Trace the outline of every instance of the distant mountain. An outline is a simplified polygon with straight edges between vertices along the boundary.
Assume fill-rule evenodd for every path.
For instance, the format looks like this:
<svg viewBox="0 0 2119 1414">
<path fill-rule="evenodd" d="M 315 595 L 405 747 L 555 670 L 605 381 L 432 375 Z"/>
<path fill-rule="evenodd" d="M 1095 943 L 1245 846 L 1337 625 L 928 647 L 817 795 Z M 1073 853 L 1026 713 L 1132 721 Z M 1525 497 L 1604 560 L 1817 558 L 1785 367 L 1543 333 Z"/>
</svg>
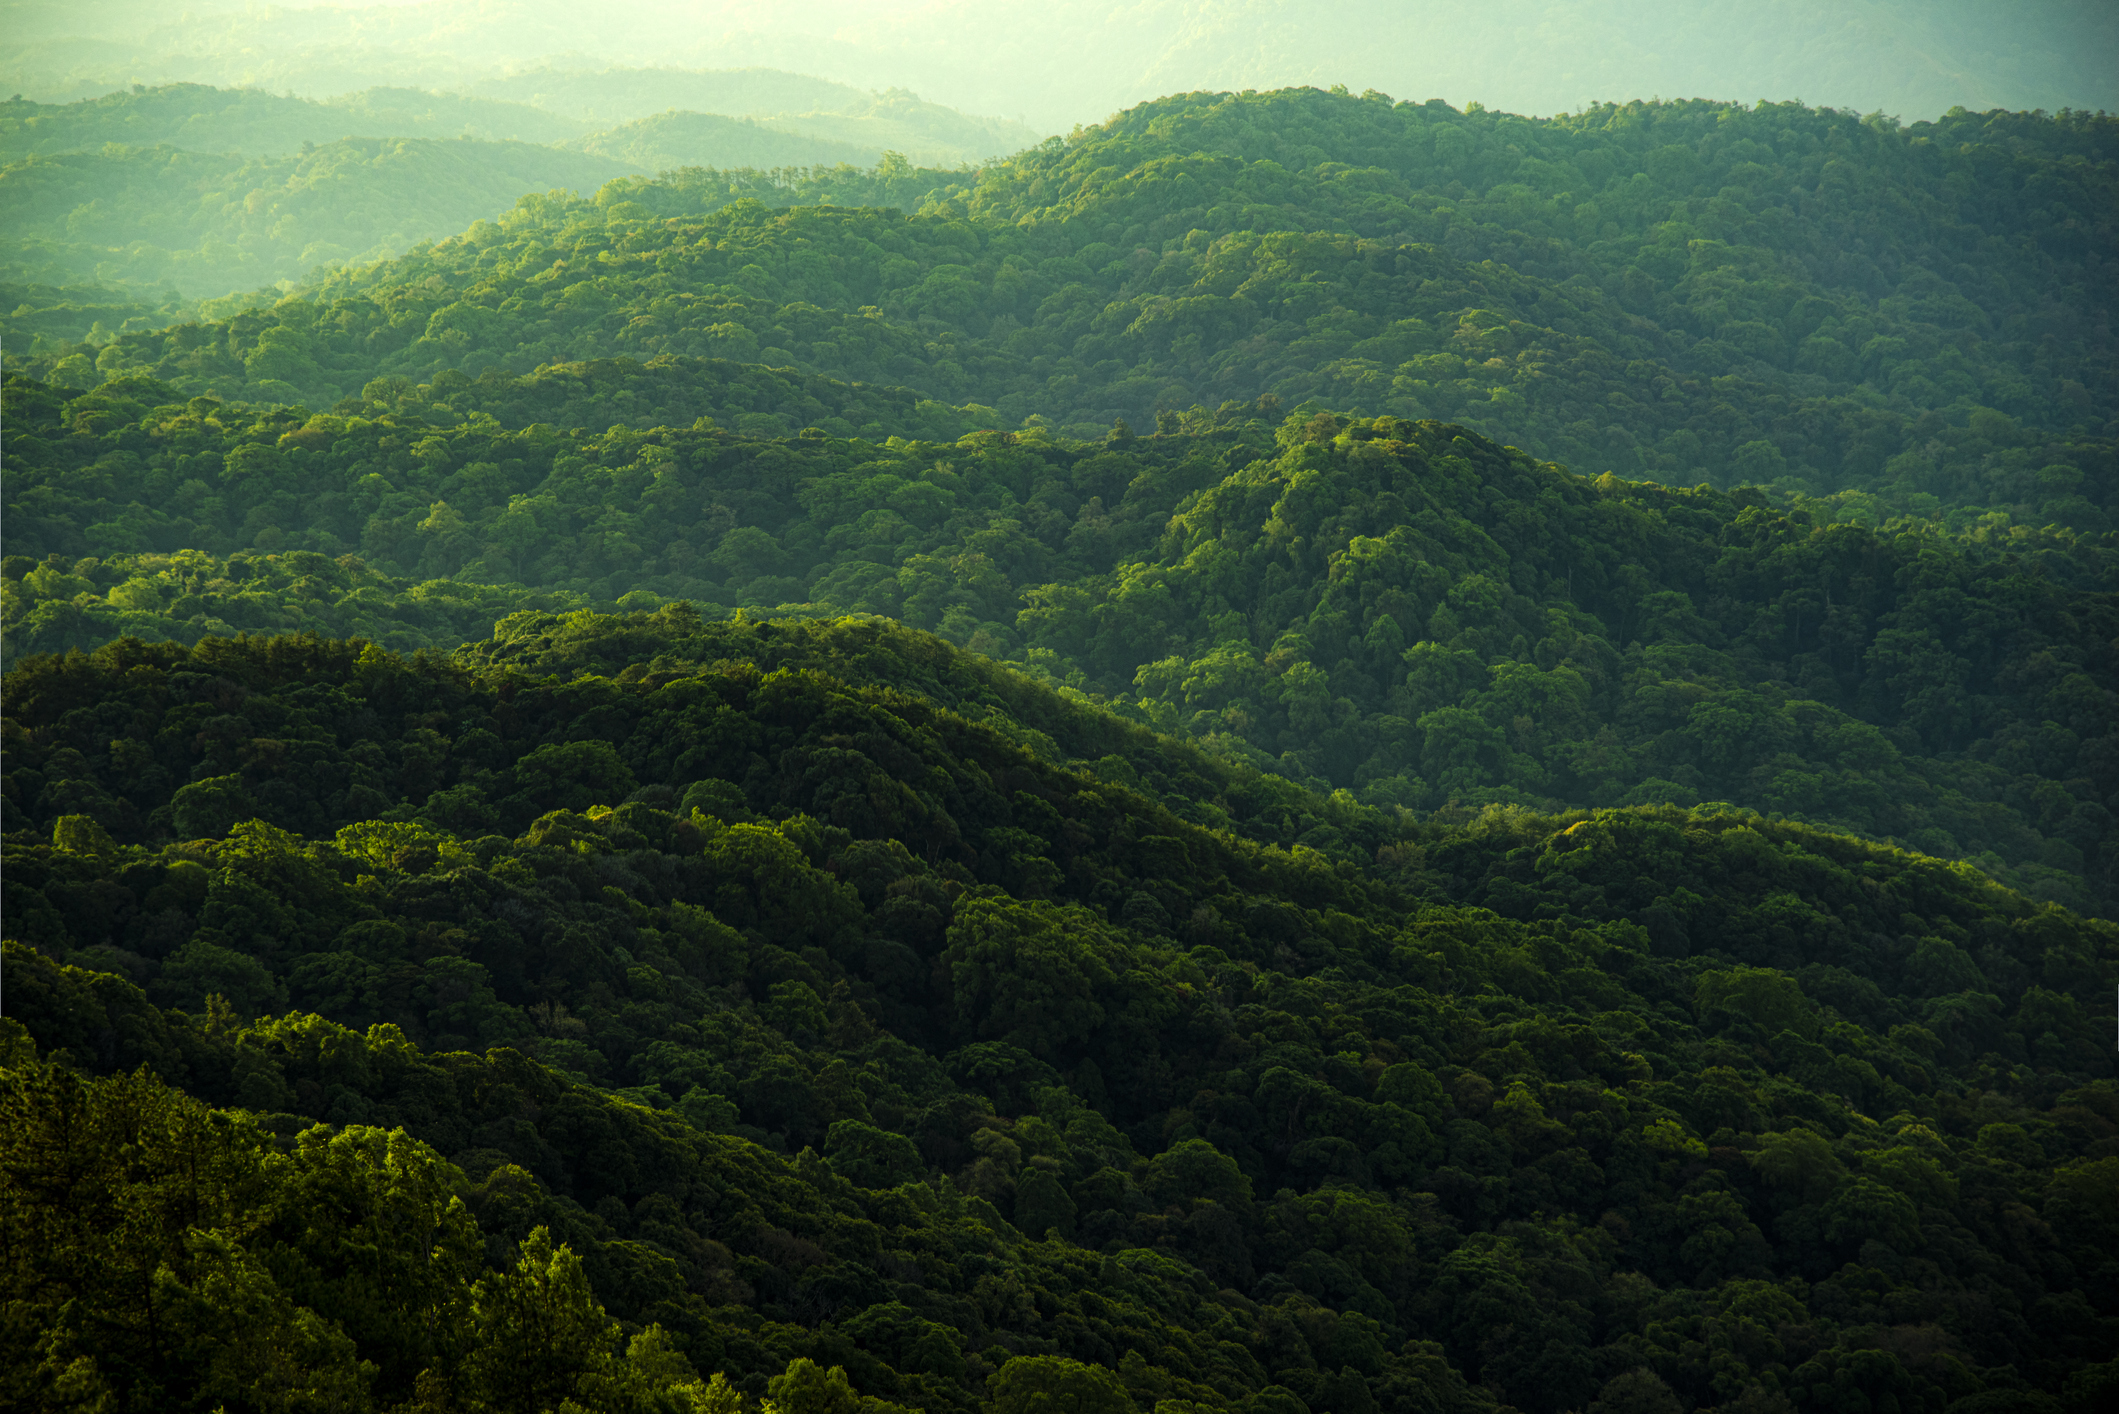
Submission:
<svg viewBox="0 0 2119 1414">
<path fill-rule="evenodd" d="M 606 180 L 637 170 L 620 159 L 529 144 L 425 138 L 343 138 L 302 153 L 265 157 L 183 151 L 167 146 L 33 154 L 0 167 L 0 279 L 58 285 L 88 282 L 210 296 L 294 279 L 322 264 L 382 258 L 509 208 L 524 192 L 566 189 L 592 192 Z"/>
<path fill-rule="evenodd" d="M 863 8 L 831 31 L 834 46 L 789 45 L 809 70 L 830 75 L 884 73 L 962 107 L 1029 114 L 1038 122 L 1090 121 L 1147 98 L 1208 88 L 1253 89 L 1330 84 L 1542 114 L 1574 110 L 1587 103 L 1662 96 L 1788 99 L 1915 118 L 1934 118 L 1951 108 L 2119 108 L 2119 10 L 2081 0 L 2026 0 L 2003 7 L 1971 0 L 1760 0 L 1739 6 L 1696 0 L 1509 0 L 1473 7 L 1439 0 L 1352 0 L 1323 8 L 1290 0 L 1249 0 L 1208 6 L 1172 1 L 1057 0 L 1052 4 L 1005 6 L 953 0 L 937 5 Z M 773 43 L 751 50 L 760 62 L 787 62 Z"/>
<path fill-rule="evenodd" d="M 488 81 L 477 94 L 431 92 L 420 88 L 376 87 L 325 99 L 188 82 L 129 87 L 67 103 L 43 103 L 18 96 L 0 104 L 0 154 L 88 151 L 113 142 L 131 146 L 168 146 L 190 151 L 278 155 L 345 137 L 457 137 L 550 144 L 672 112 L 747 119 L 819 142 L 851 146 L 844 152 L 778 144 L 767 164 L 851 161 L 856 148 L 870 164 L 886 149 L 902 152 L 917 162 L 945 166 L 1004 155 L 1034 144 L 1042 134 L 1016 121 L 966 114 L 897 89 L 879 94 L 778 70 L 613 69 L 539 70 Z M 724 125 L 692 123 L 693 130 L 723 134 L 707 143 L 678 138 L 679 147 L 706 153 L 685 159 L 725 166 L 748 162 Z"/>
<path fill-rule="evenodd" d="M 196 152 L 278 155 L 352 136 L 469 138 L 548 143 L 579 136 L 591 125 L 521 104 L 408 89 L 378 88 L 321 101 L 249 89 L 223 89 L 195 83 L 174 83 L 148 88 L 139 85 L 73 103 L 48 104 L 17 98 L 0 104 L 0 155 L 91 150 L 112 142 L 132 146 L 166 146 Z"/>
<path fill-rule="evenodd" d="M 1035 145 L 1046 134 L 1012 119 L 975 116 L 922 98 L 900 88 L 864 96 L 857 102 L 837 111 L 760 115 L 760 121 L 775 127 L 853 142 L 863 141 L 899 152 L 915 163 L 939 167 L 1008 155 Z"/>
<path fill-rule="evenodd" d="M 563 144 L 580 151 L 601 154 L 653 173 L 683 167 L 767 170 L 798 166 L 875 165 L 888 152 L 898 152 L 923 165 L 945 168 L 994 155 L 993 141 L 1003 129 L 905 95 L 886 95 L 858 113 L 813 113 L 754 118 L 675 110 L 655 114 Z"/>
<path fill-rule="evenodd" d="M 767 127 L 749 119 L 672 110 L 582 138 L 571 146 L 651 172 L 691 167 L 774 169 L 779 167 L 849 164 L 870 166 L 880 160 L 881 151 Z"/>
<path fill-rule="evenodd" d="M 311 289 L 334 309 L 329 338 L 290 330 L 318 374 L 278 379 L 325 403 L 385 374 L 415 378 L 623 352 L 760 361 L 841 379 L 915 387 L 931 398 L 1092 428 L 1266 395 L 1348 411 L 1446 417 L 1569 465 L 1688 484 L 1724 476 L 1815 491 L 1864 490 L 2080 523 L 2072 498 L 2103 499 L 2102 453 L 2039 451 L 2002 459 L 1943 436 L 1943 428 L 2010 426 L 2048 438 L 2108 438 L 2118 362 L 2106 317 L 2118 298 L 2100 250 L 2119 180 L 2113 119 L 1964 116 L 1906 128 L 1791 105 L 1641 104 L 1546 121 L 1305 91 L 1168 100 L 977 172 L 833 169 L 777 184 L 747 173 L 699 171 L 513 214 L 504 229 Z M 127 334 L 116 348 L 48 355 L 178 381 L 195 377 L 189 347 Z M 232 396 L 262 325 L 233 329 L 214 387 Z M 410 305 L 478 309 L 445 340 L 402 322 Z M 748 196 L 770 207 L 831 206 L 804 214 L 723 209 Z M 583 257 L 590 231 L 608 253 Z"/>
<path fill-rule="evenodd" d="M 570 189 L 589 194 L 612 177 L 687 168 L 872 167 L 890 150 L 945 171 L 1028 146 L 1035 134 L 1018 124 L 960 113 L 901 91 L 876 94 L 780 71 L 544 71 L 504 81 L 499 88 L 557 104 L 567 113 L 496 97 L 377 87 L 327 100 L 191 83 L 136 86 L 73 103 L 49 104 L 15 97 L 0 106 L 0 281 L 58 287 L 95 283 L 112 290 L 30 300 L 76 338 L 98 321 L 77 317 L 121 290 L 170 308 L 166 295 L 212 297 L 298 278 L 320 264 L 383 258 L 511 207 L 525 192 Z M 654 98 L 774 110 L 764 117 L 642 107 Z M 129 318 L 162 322 L 145 311 L 104 323 L 112 330 Z M 583 113 L 619 118 L 599 132 Z"/>
<path fill-rule="evenodd" d="M 974 116 L 898 89 L 878 93 L 776 69 L 620 68 L 597 70 L 542 69 L 481 82 L 472 91 L 575 117 L 606 123 L 636 121 L 671 112 L 753 118 L 765 126 L 871 149 L 899 151 L 915 162 L 942 166 L 1009 154 L 1035 144 L 1044 134 L 1013 119 Z M 708 132 L 712 125 L 692 125 Z"/>
<path fill-rule="evenodd" d="M 775 113 L 829 112 L 854 108 L 872 96 L 867 91 L 846 84 L 777 69 L 693 69 L 661 67 L 562 68 L 540 67 L 481 80 L 469 86 L 472 93 L 604 124 L 641 118 L 672 109 L 729 116 Z"/>
</svg>

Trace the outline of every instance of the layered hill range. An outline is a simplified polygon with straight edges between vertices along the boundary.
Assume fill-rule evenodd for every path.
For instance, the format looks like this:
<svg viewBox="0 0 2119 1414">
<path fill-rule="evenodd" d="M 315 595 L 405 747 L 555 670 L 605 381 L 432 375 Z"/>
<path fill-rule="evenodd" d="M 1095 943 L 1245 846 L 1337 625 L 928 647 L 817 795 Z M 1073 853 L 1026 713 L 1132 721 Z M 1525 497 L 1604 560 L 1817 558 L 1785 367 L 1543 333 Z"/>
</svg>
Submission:
<svg viewBox="0 0 2119 1414">
<path fill-rule="evenodd" d="M 6 679 L 7 1018 L 0 1022 L 0 1263 L 19 1330 L 0 1375 L 13 1403 L 187 1397 L 262 1410 L 258 1389 L 324 1390 L 340 1409 L 370 1408 L 867 1411 L 1310 1411 L 1798 1410 L 1871 1403 L 2092 1414 L 2119 1384 L 2109 1338 L 2119 1301 L 2119 1096 L 2102 1011 L 2119 976 L 2119 929 L 1999 887 L 1979 871 L 1735 808 L 1397 815 L 1221 763 L 924 634 L 879 620 L 717 623 L 676 605 L 648 615 L 520 614 L 451 658 L 311 636 L 113 646 L 24 664 Z"/>
<path fill-rule="evenodd" d="M 610 179 L 690 167 L 773 169 L 876 165 L 888 151 L 943 170 L 981 161 L 1035 142 L 1037 134 L 1015 121 L 972 118 L 897 90 L 881 94 L 771 70 L 535 69 L 458 94 L 381 86 L 326 100 L 186 83 L 133 88 L 61 105 L 14 98 L 0 109 L 0 274 L 10 284 L 105 286 L 191 301 L 293 282 L 319 266 L 376 260 L 455 233 L 530 191 L 592 192 Z M 84 334 L 62 322 L 27 332 Z"/>
<path fill-rule="evenodd" d="M 2110 288 L 2093 246 L 2112 178 L 2110 119 L 1993 114 L 1904 129 L 1796 106 L 1636 105 L 1546 122 L 1315 92 L 1170 100 L 982 170 L 974 181 L 897 164 L 797 174 L 698 172 L 607 185 L 595 199 L 535 198 L 453 240 L 226 319 L 48 349 L 13 384 L 8 621 L 16 652 L 324 623 L 404 648 L 454 646 L 510 611 L 691 603 L 797 614 L 882 613 L 942 634 L 1242 763 L 1381 807 L 1727 799 L 1973 860 L 2031 893 L 2095 908 L 2114 890 Z"/>
<path fill-rule="evenodd" d="M 328 406 L 382 378 L 529 373 L 546 362 L 612 357 L 715 357 L 876 384 L 1099 435 L 1119 416 L 1144 429 L 1161 413 L 1271 396 L 1370 414 L 1445 416 L 1575 468 L 1691 482 L 1721 477 L 1821 491 L 1891 489 L 1907 506 L 1978 505 L 2099 528 L 2111 479 L 2095 473 L 2116 403 L 2109 237 L 2119 121 L 2083 115 L 1963 114 L 1908 128 L 1795 105 L 1637 104 L 1546 120 L 1309 91 L 1168 99 L 966 174 L 900 164 L 781 173 L 706 170 L 608 183 L 591 199 L 534 195 L 455 238 L 403 259 L 331 273 L 293 299 L 175 331 L 33 349 L 22 370 L 83 389 L 112 374 L 148 374 L 187 392 Z M 2021 457 L 1963 456 L 1953 443 L 1967 430 L 2028 442 Z"/>
<path fill-rule="evenodd" d="M 0 1029 L 0 1402 L 12 1407 L 777 1414 L 2093 1414 L 2119 1394 L 2119 1081 L 2105 1020 L 2119 967 L 2119 540 L 2113 529 L 2112 120 L 1995 112 L 1906 127 L 1798 105 L 1629 104 L 1546 121 L 1311 90 L 1166 99 L 980 168 L 695 169 L 514 202 L 446 241 L 203 313 L 49 289 L 20 298 L 6 376 L 0 799 L 7 1012 Z"/>
</svg>

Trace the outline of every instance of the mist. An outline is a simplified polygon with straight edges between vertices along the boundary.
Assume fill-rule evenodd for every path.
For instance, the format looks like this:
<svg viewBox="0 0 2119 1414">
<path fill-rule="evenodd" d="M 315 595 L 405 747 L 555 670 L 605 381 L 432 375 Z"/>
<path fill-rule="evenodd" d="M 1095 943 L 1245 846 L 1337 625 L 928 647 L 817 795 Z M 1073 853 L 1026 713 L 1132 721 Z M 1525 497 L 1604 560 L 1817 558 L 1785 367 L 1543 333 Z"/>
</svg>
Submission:
<svg viewBox="0 0 2119 1414">
<path fill-rule="evenodd" d="M 120 85 L 185 81 L 322 98 L 377 86 L 476 91 L 527 72 L 630 67 L 787 70 L 868 90 L 908 89 L 932 102 L 1057 133 L 1168 93 L 1330 85 L 1534 114 L 1574 111 L 1588 102 L 1642 98 L 1788 99 L 1915 120 L 1965 109 L 2108 109 L 2119 105 L 2119 10 L 2083 0 L 2032 0 L 2003 7 L 1966 0 L 1768 0 L 1740 7 L 1686 0 L 1501 0 L 1483 5 L 1365 0 L 1324 7 L 1283 0 L 1062 0 L 1035 4 L 980 0 L 655 3 L 587 7 L 542 0 L 274 7 L 202 3 L 179 13 L 131 0 L 70 6 L 18 2 L 2 10 L 15 45 L 0 66 L 0 86 L 45 103 L 91 97 Z M 641 111 L 598 116 L 633 118 L 669 105 L 644 94 Z"/>
</svg>

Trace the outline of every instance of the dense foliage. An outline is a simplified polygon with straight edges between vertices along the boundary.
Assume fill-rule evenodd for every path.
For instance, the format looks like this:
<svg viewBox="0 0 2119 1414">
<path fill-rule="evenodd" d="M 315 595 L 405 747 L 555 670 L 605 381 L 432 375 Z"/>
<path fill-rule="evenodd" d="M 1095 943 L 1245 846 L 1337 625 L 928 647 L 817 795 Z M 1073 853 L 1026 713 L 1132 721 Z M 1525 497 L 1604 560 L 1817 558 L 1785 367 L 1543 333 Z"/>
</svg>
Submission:
<svg viewBox="0 0 2119 1414">
<path fill-rule="evenodd" d="M 2119 369 L 2111 334 L 2112 119 L 1959 113 L 1910 128 L 1792 104 L 1603 106 L 1545 121 L 1308 91 L 1167 99 L 986 167 L 698 167 L 524 199 L 457 238 L 257 301 L 132 297 L 47 277 L 11 298 L 1 569 L 0 1403 L 33 1409 L 928 1414 L 2102 1414 L 2119 1389 L 2119 1074 L 2105 1017 L 2119 979 Z M 319 147 L 272 190 L 342 222 L 391 225 L 390 191 L 477 187 L 479 142 L 418 138 Z M 318 229 L 233 185 L 173 215 L 206 257 L 257 263 Z M 256 160 L 116 147 L 24 159 L 0 183 L 93 168 L 179 174 Z M 129 217 L 57 199 L 22 216 L 86 251 Z M 894 92 L 834 114 L 873 132 L 952 116 Z M 677 114 L 622 132 L 636 156 L 728 121 Z M 66 120 L 168 119 L 185 97 L 144 91 Z M 527 72 L 518 84 L 594 96 L 581 76 Z"/>
<path fill-rule="evenodd" d="M 121 379 L 72 400 L 21 380 L 9 385 L 17 458 L 53 468 L 10 476 L 10 559 L 0 605 L 16 653 L 92 647 L 122 634 L 173 639 L 305 627 L 447 650 L 512 611 L 663 604 L 883 614 L 937 632 L 1235 759 L 1378 805 L 1584 805 L 1725 799 L 1969 859 L 2037 896 L 2101 910 L 2119 894 L 2119 555 L 2110 536 L 2007 528 L 2004 517 L 1880 523 L 1873 499 L 1857 494 L 1775 511 L 1761 494 L 1576 477 L 1442 424 L 1295 416 L 1276 428 L 1255 407 L 1167 420 L 1169 432 L 1090 443 L 976 427 L 992 410 L 946 408 L 898 391 L 666 356 L 371 388 L 340 414 L 257 411 Z M 924 423 L 926 441 L 882 435 Z M 611 420 L 675 424 L 642 434 Z"/>
<path fill-rule="evenodd" d="M 305 358 L 299 395 L 319 407 L 387 372 L 415 378 L 617 353 L 737 357 L 916 387 L 934 398 L 1086 425 L 1266 394 L 1370 413 L 1444 417 L 1589 471 L 1886 491 L 1907 506 L 1967 502 L 2108 525 L 2107 487 L 2080 478 L 2078 442 L 2106 447 L 2115 394 L 2107 243 L 2114 201 L 2113 119 L 2077 115 L 1960 114 L 1903 129 L 1794 105 L 1632 104 L 1547 120 L 1304 92 L 1166 99 L 966 176 L 912 170 L 792 172 L 770 182 L 707 172 L 611 185 L 592 202 L 537 199 L 428 252 L 334 279 L 248 325 L 128 335 L 89 355 L 106 374 L 150 374 L 189 391 L 241 396 L 240 362 L 273 340 Z M 2026 433 L 2021 455 L 1980 459 L 1952 444 L 1961 428 Z M 908 210 L 773 210 L 739 195 Z"/>
<path fill-rule="evenodd" d="M 2119 1311 L 2119 1088 L 2099 1017 L 2119 973 L 2119 931 L 2000 889 L 1975 871 L 1743 812 L 1637 809 L 1549 818 L 1503 809 L 1418 823 L 1322 801 L 1195 756 L 911 631 L 874 624 L 711 626 L 673 609 L 649 618 L 536 622 L 455 663 L 310 638 L 118 646 L 21 666 L 7 680 L 8 1012 L 28 1033 L 9 1062 L 0 1208 L 18 1358 L 7 1375 L 19 1401 L 70 1391 L 286 1408 L 277 1390 L 430 1408 L 730 1407 L 745 1394 L 806 1414 L 858 1405 L 1271 1411 L 1668 1409 L 2092 1409 L 2111 1392 Z"/>
</svg>

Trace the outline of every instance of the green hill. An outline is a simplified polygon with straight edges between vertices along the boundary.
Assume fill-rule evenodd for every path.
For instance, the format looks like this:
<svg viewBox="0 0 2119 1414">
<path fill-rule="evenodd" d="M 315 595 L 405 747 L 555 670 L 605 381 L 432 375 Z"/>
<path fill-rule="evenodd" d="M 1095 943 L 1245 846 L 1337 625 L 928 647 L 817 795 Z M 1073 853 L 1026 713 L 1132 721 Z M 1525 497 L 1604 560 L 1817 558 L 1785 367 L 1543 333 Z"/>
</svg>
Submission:
<svg viewBox="0 0 2119 1414">
<path fill-rule="evenodd" d="M 1945 864 L 1743 812 L 1625 811 L 1551 818 L 1506 811 L 1419 826 L 1325 803 L 1185 754 L 923 637 L 877 624 L 712 626 L 678 611 L 521 630 L 455 662 L 309 638 L 117 646 L 10 674 L 6 842 L 10 1041 L 0 1180 L 12 1240 L 0 1249 L 18 1319 L 70 1332 L 66 1364 L 12 1362 L 12 1390 L 237 1392 L 262 1363 L 355 1409 L 439 1390 L 491 1407 L 728 1408 L 744 1393 L 798 1409 L 1006 1410 L 1064 1396 L 1113 1414 L 1175 1401 L 1199 1410 L 1568 1409 L 1623 1401 L 1812 1408 L 1853 1391 L 1931 1406 L 2028 1397 L 2087 1412 L 2108 1388 L 2119 1101 L 2097 1016 L 2119 972 L 2119 934 Z M 138 1271 L 187 1339 L 167 1341 L 116 1275 Z M 1917 1344 L 1893 1343 L 1905 1309 L 1932 1315 Z M 413 1224 L 421 1246 L 374 1240 Z"/>
<path fill-rule="evenodd" d="M 114 146 L 11 164 L 0 639 L 0 1407 L 496 1414 L 2104 1414 L 2119 1385 L 2119 1082 L 2106 1011 L 2119 982 L 2119 394 L 2111 333 L 2112 119 L 1999 111 L 1907 126 L 1794 104 L 1631 103 L 1540 120 L 1312 90 L 1172 97 L 984 166 L 694 166 L 525 197 L 511 183 L 612 157 L 461 139 L 345 139 L 284 159 Z M 497 65 L 579 19 L 538 5 L 257 12 L 232 25 L 321 55 L 352 17 L 370 46 L 511 33 Z M 332 231 L 341 262 L 256 297 L 190 301 L 164 278 L 292 269 Z M 808 144 L 824 138 L 688 113 L 629 125 L 642 150 L 704 127 Z M 893 92 L 844 120 L 866 134 L 956 121 Z M 449 212 L 461 235 L 361 262 Z"/>
<path fill-rule="evenodd" d="M 472 93 L 438 93 L 409 87 L 375 87 L 326 99 L 190 83 L 138 86 L 60 105 L 16 98 L 0 104 L 0 156 L 96 151 L 109 144 L 272 157 L 350 137 L 459 138 L 561 145 L 611 140 L 609 133 L 677 115 L 695 133 L 661 139 L 686 148 L 680 159 L 634 161 L 643 171 L 687 165 L 770 167 L 856 161 L 871 166 L 888 149 L 941 168 L 1003 155 L 1036 142 L 1040 134 L 1014 121 L 970 116 L 899 90 L 877 93 L 774 71 L 609 70 L 532 71 L 485 83 Z M 736 132 L 713 118 L 751 119 L 776 131 L 813 140 L 756 155 L 729 140 Z"/>
<path fill-rule="evenodd" d="M 59 351 L 125 331 L 159 327 L 196 320 L 200 315 L 200 303 L 171 290 L 158 297 L 90 285 L 53 285 L 0 282 L 0 340 L 19 357 L 33 358 L 41 351 Z"/>
<path fill-rule="evenodd" d="M 568 82 L 561 97 L 623 96 L 627 116 L 639 113 L 642 91 L 666 91 L 724 103 L 808 101 L 834 104 L 744 117 L 671 109 L 591 132 L 591 122 L 490 98 L 380 87 L 325 101 L 191 84 L 132 89 L 60 106 L 15 99 L 0 105 L 0 195 L 9 205 L 0 229 L 0 279 L 11 285 L 116 287 L 140 299 L 176 290 L 195 299 L 289 283 L 330 265 L 384 259 L 507 209 L 525 192 L 567 187 L 590 192 L 615 175 L 698 167 L 757 173 L 758 185 L 777 192 L 787 168 L 873 166 L 892 150 L 947 169 L 1034 141 L 1019 125 L 967 116 L 900 92 L 874 95 L 770 73 L 727 76 L 674 71 L 648 74 L 615 72 L 543 76 Z M 66 326 L 67 343 L 118 330 L 124 320 Z M 33 351 L 50 318 L 23 322 L 32 344 L 9 343 L 10 357 Z"/>
<path fill-rule="evenodd" d="M 314 626 L 441 650 L 478 637 L 510 607 L 701 605 L 888 615 L 1019 665 L 1224 757 L 1380 806 L 1587 806 L 1724 799 L 1973 860 L 2036 895 L 2103 910 L 2116 895 L 2119 552 L 2109 534 L 1874 519 L 1861 497 L 1775 509 L 1764 494 L 1579 477 L 1445 424 L 1238 413 L 1213 426 L 1092 442 L 992 429 L 992 411 L 725 364 L 655 360 L 372 388 L 356 411 L 308 416 L 178 400 L 165 386 L 115 383 L 69 402 L 26 381 L 10 384 L 15 460 L 4 615 L 12 654 L 91 647 L 123 632 L 154 638 Z"/>
<path fill-rule="evenodd" d="M 1882 492 L 1904 509 L 1966 503 L 2093 528 L 2110 513 L 2072 442 L 2108 440 L 2115 393 L 2108 279 L 2090 253 L 2112 194 L 2111 119 L 1969 114 L 1903 129 L 1795 106 L 1635 105 L 1542 122 L 1306 92 L 1166 100 L 977 174 L 834 170 L 772 179 L 702 173 L 608 186 L 595 204 L 540 201 L 453 243 L 317 285 L 311 305 L 225 336 L 238 359 L 268 327 L 303 350 L 321 373 L 300 395 L 327 402 L 384 373 L 414 377 L 619 353 L 735 356 L 921 389 L 928 397 L 1083 426 L 1269 394 L 1355 412 L 1444 417 L 1592 473 Z M 206 392 L 170 336 L 130 335 L 87 357 Z M 1954 455 L 1951 434 L 1974 423 L 2028 443 L 2024 456 L 1982 461 Z M 752 195 L 770 205 L 885 204 L 919 214 L 745 206 Z"/>
</svg>

